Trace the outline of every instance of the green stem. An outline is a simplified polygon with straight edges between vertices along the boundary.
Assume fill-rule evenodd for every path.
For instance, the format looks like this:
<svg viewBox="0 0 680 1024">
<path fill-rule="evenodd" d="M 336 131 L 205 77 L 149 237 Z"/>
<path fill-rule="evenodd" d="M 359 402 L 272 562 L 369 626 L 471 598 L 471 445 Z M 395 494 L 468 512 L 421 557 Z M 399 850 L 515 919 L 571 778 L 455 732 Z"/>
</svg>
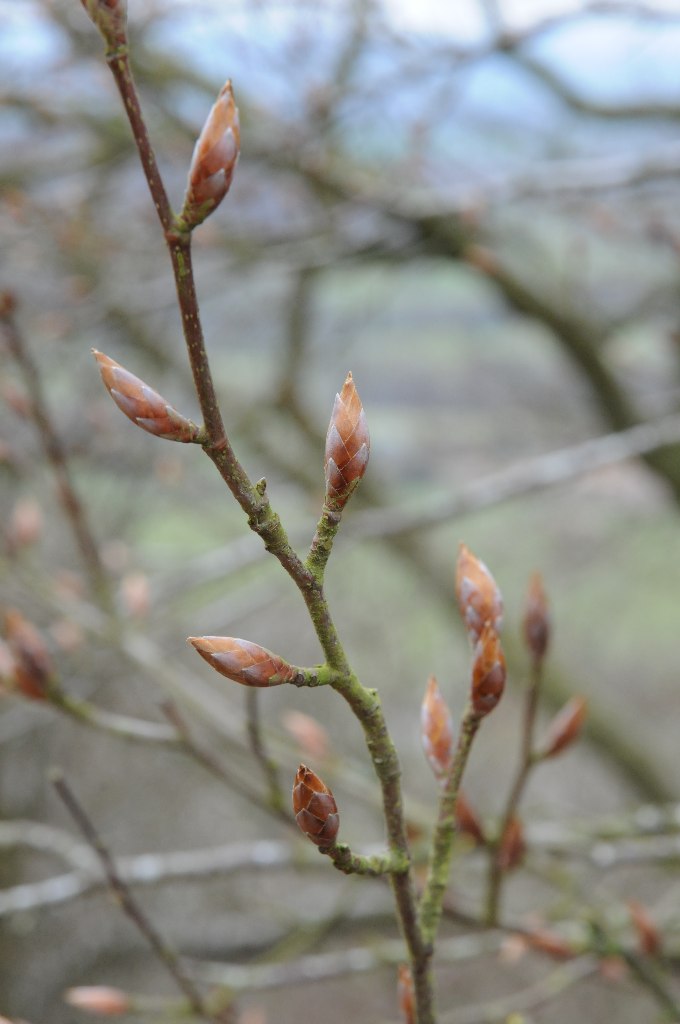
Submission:
<svg viewBox="0 0 680 1024">
<path fill-rule="evenodd" d="M 322 583 L 327 563 L 331 553 L 333 543 L 339 528 L 341 519 L 341 511 L 331 509 L 325 504 L 315 532 L 305 564 L 317 582 Z"/>
<path fill-rule="evenodd" d="M 345 874 L 356 874 L 374 877 L 379 877 L 390 874 L 406 873 L 409 869 L 409 863 L 408 859 L 390 854 L 369 856 L 353 854 L 348 844 L 340 843 L 328 848 L 319 851 L 331 859 L 336 868 Z"/>
</svg>

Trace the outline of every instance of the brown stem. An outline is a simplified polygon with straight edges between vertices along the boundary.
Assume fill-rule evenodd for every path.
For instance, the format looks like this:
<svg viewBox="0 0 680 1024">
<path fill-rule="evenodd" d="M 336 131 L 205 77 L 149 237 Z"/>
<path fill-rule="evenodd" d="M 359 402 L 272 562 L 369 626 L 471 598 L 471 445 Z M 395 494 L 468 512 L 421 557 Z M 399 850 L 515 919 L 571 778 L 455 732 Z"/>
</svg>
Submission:
<svg viewBox="0 0 680 1024">
<path fill-rule="evenodd" d="M 208 1012 L 201 994 L 183 970 L 176 954 L 164 941 L 139 906 L 129 888 L 119 875 L 112 857 L 87 814 L 60 771 L 54 771 L 52 781 L 56 791 L 89 845 L 99 858 L 106 876 L 109 887 L 123 911 L 135 925 L 185 996 L 189 1005 L 196 1016 L 207 1021 L 216 1021 L 215 1017 Z"/>
<path fill-rule="evenodd" d="M 251 749 L 256 759 L 260 765 L 268 787 L 268 803 L 273 810 L 284 813 L 288 817 L 284 809 L 285 804 L 276 764 L 266 749 L 261 725 L 259 701 L 260 695 L 257 689 L 247 688 L 245 692 L 246 702 L 247 728 Z"/>
</svg>

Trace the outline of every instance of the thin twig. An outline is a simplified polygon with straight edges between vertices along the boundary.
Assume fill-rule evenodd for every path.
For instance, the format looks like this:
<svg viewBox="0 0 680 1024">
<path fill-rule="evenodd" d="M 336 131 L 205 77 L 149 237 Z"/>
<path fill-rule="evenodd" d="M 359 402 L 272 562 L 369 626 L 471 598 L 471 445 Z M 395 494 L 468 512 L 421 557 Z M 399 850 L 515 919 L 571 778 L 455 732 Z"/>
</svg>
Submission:
<svg viewBox="0 0 680 1024">
<path fill-rule="evenodd" d="M 245 694 L 247 730 L 251 749 L 255 758 L 260 766 L 268 788 L 268 803 L 277 813 L 283 811 L 288 819 L 290 815 L 286 812 L 287 802 L 284 796 L 279 777 L 277 764 L 267 750 L 261 725 L 259 699 L 261 694 L 254 688 L 247 688 Z"/>
<path fill-rule="evenodd" d="M 106 876 L 107 882 L 122 909 L 140 932 L 185 996 L 189 1005 L 196 1016 L 208 1021 L 217 1020 L 208 1011 L 199 991 L 183 969 L 176 954 L 159 935 L 133 896 L 128 886 L 119 875 L 114 860 L 82 806 L 75 796 L 61 771 L 54 770 L 51 780 L 54 788 L 93 851 L 97 854 Z"/>
</svg>

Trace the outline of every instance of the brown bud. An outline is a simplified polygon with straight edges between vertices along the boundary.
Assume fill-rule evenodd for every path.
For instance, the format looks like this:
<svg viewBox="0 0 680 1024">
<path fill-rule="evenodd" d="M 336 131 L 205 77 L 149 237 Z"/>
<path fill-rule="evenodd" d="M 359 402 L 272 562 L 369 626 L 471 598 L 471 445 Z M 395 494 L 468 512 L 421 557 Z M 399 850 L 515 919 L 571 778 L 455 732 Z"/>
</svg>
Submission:
<svg viewBox="0 0 680 1024">
<path fill-rule="evenodd" d="M 216 671 L 234 681 L 250 687 L 267 687 L 292 682 L 296 679 L 298 670 L 273 653 L 262 647 L 246 640 L 230 637 L 204 636 L 202 637 L 189 637 L 188 641 L 196 650 Z"/>
<path fill-rule="evenodd" d="M 289 734 L 294 738 L 305 753 L 316 760 L 323 760 L 328 756 L 330 745 L 330 738 L 328 732 L 314 717 L 295 710 L 289 710 L 282 716 L 282 723 Z"/>
<path fill-rule="evenodd" d="M 547 598 L 540 573 L 533 573 L 530 579 L 525 608 L 523 623 L 523 631 L 526 644 L 534 660 L 539 663 L 544 657 L 548 646 L 550 635 L 550 618 Z"/>
<path fill-rule="evenodd" d="M 471 687 L 471 701 L 475 714 L 480 717 L 486 715 L 496 707 L 503 693 L 506 676 L 506 665 L 498 634 L 491 624 L 487 623 L 482 630 L 474 650 Z"/>
<path fill-rule="evenodd" d="M 144 430 L 161 438 L 186 443 L 195 441 L 199 432 L 198 426 L 175 410 L 162 396 L 111 358 L 96 350 L 92 350 L 98 363 L 103 381 L 113 400 L 129 419 Z"/>
<path fill-rule="evenodd" d="M 220 203 L 229 190 L 240 152 L 240 133 L 239 114 L 234 102 L 231 81 L 227 81 L 210 111 L 195 146 L 189 172 L 189 178 L 180 220 L 185 229 L 191 230 L 200 224 Z"/>
<path fill-rule="evenodd" d="M 477 641 L 485 624 L 490 623 L 498 631 L 502 627 L 503 613 L 503 603 L 501 594 L 497 585 L 486 565 L 473 554 L 466 545 L 460 543 L 456 569 L 455 588 L 460 614 L 472 640 Z"/>
<path fill-rule="evenodd" d="M 38 629 L 14 608 L 6 611 L 4 618 L 5 632 L 8 646 L 14 660 L 13 685 L 26 697 L 33 700 L 47 700 L 50 686 L 54 685 L 54 675 L 52 662 L 46 645 Z"/>
<path fill-rule="evenodd" d="M 130 997 L 123 991 L 115 988 L 103 986 L 84 986 L 68 989 L 64 996 L 65 1001 L 72 1006 L 95 1014 L 112 1016 L 123 1015 L 129 1012 L 131 1008 Z"/>
<path fill-rule="evenodd" d="M 326 505 L 337 510 L 342 509 L 365 472 L 369 457 L 370 441 L 365 414 L 350 372 L 340 393 L 336 397 L 326 439 L 325 455 Z"/>
<path fill-rule="evenodd" d="M 293 808 L 297 823 L 303 833 L 314 843 L 322 849 L 333 846 L 339 829 L 339 817 L 336 803 L 331 791 L 315 773 L 302 764 L 298 768 L 292 794 Z"/>
<path fill-rule="evenodd" d="M 661 935 L 648 910 L 643 904 L 635 900 L 631 900 L 627 903 L 631 919 L 637 935 L 639 948 L 642 953 L 649 956 L 658 955 L 661 949 Z"/>
<path fill-rule="evenodd" d="M 549 929 L 541 927 L 535 927 L 523 933 L 523 937 L 529 946 L 556 959 L 564 959 L 571 958 L 576 954 L 573 946 L 557 933 Z"/>
<path fill-rule="evenodd" d="M 585 721 L 587 712 L 587 699 L 582 696 L 573 696 L 560 710 L 549 725 L 544 745 L 540 755 L 543 759 L 554 757 L 577 740 Z"/>
<path fill-rule="evenodd" d="M 486 840 L 483 827 L 477 815 L 463 792 L 459 791 L 456 801 L 455 812 L 456 826 L 459 833 L 469 836 L 477 845 L 484 845 Z"/>
<path fill-rule="evenodd" d="M 398 965 L 398 971 L 397 992 L 399 1005 L 403 1018 L 404 1024 L 415 1024 L 415 994 L 412 973 L 408 965 L 403 963 Z"/>
<path fill-rule="evenodd" d="M 126 0 L 81 0 L 84 7 L 93 22 L 99 30 L 110 48 L 124 45 L 126 40 L 127 6 Z"/>
<path fill-rule="evenodd" d="M 519 818 L 513 817 L 508 823 L 501 839 L 497 857 L 498 866 L 504 871 L 510 871 L 517 867 L 522 861 L 526 852 L 526 846 L 523 827 Z"/>
<path fill-rule="evenodd" d="M 40 538 L 43 528 L 43 518 L 41 506 L 32 498 L 21 498 L 15 504 L 10 515 L 7 531 L 7 542 L 10 552 L 15 552 L 36 542 Z"/>
<path fill-rule="evenodd" d="M 421 736 L 425 754 L 436 778 L 440 780 L 444 778 L 451 764 L 453 740 L 453 730 L 450 712 L 439 688 L 435 677 L 430 675 L 421 709 Z"/>
</svg>

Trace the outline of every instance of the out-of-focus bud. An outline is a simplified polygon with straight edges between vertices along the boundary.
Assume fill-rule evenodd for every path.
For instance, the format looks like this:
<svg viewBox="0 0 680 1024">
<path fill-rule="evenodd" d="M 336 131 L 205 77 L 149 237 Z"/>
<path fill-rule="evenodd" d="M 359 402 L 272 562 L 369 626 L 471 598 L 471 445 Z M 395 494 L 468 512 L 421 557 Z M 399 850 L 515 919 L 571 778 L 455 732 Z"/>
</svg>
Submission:
<svg viewBox="0 0 680 1024">
<path fill-rule="evenodd" d="M 635 900 L 631 900 L 627 903 L 632 922 L 636 932 L 640 950 L 644 955 L 655 956 L 661 952 L 661 935 L 648 910 L 643 904 Z"/>
<path fill-rule="evenodd" d="M 582 696 L 573 696 L 561 709 L 549 725 L 543 748 L 540 753 L 540 758 L 549 758 L 554 757 L 576 741 L 582 730 L 587 714 L 587 699 Z"/>
<path fill-rule="evenodd" d="M 459 791 L 456 801 L 455 812 L 456 826 L 459 833 L 469 836 L 478 845 L 485 845 L 486 839 L 482 825 L 479 818 L 466 797 L 462 791 Z"/>
<path fill-rule="evenodd" d="M 126 0 L 80 0 L 89 16 L 104 38 L 110 48 L 126 44 L 127 4 Z"/>
<path fill-rule="evenodd" d="M 365 414 L 352 377 L 349 372 L 340 393 L 336 397 L 326 439 L 325 456 L 326 503 L 329 508 L 339 511 L 343 508 L 365 471 L 368 463 L 370 447 L 370 440 Z"/>
<path fill-rule="evenodd" d="M 52 662 L 46 645 L 39 631 L 18 610 L 10 609 L 5 612 L 4 621 L 6 640 L 14 661 L 13 684 L 23 695 L 33 700 L 46 700 L 55 681 Z"/>
<path fill-rule="evenodd" d="M 32 498 L 22 498 L 16 502 L 10 516 L 7 531 L 7 542 L 10 552 L 15 552 L 34 543 L 40 538 L 43 528 L 43 517 L 40 505 Z"/>
<path fill-rule="evenodd" d="M 503 603 L 500 591 L 487 566 L 471 552 L 464 543 L 460 543 L 456 569 L 455 588 L 460 614 L 472 640 L 477 641 L 486 623 L 490 623 L 497 632 L 501 629 L 503 617 Z"/>
<path fill-rule="evenodd" d="M 533 948 L 555 959 L 566 959 L 574 957 L 575 953 L 574 947 L 565 939 L 557 933 L 547 928 L 535 927 L 522 934 L 526 943 Z"/>
<path fill-rule="evenodd" d="M 174 409 L 165 399 L 141 380 L 111 358 L 100 352 L 92 350 L 98 363 L 102 379 L 114 402 L 129 419 L 144 430 L 161 438 L 186 443 L 195 441 L 199 433 L 199 427 Z"/>
<path fill-rule="evenodd" d="M 404 1024 L 414 1024 L 415 1020 L 415 999 L 414 984 L 411 970 L 408 965 L 403 963 L 398 965 L 397 993 L 399 1006 L 403 1017 Z"/>
<path fill-rule="evenodd" d="M 204 636 L 202 637 L 189 637 L 188 641 L 202 657 L 219 673 L 240 684 L 252 687 L 268 687 L 296 681 L 298 670 L 276 655 L 264 648 L 246 640 L 230 637 Z"/>
<path fill-rule="evenodd" d="M 120 587 L 120 594 L 121 602 L 127 614 L 134 618 L 143 618 L 148 615 L 151 605 L 151 590 L 148 575 L 139 571 L 127 573 L 121 580 Z"/>
<path fill-rule="evenodd" d="M 497 860 L 499 867 L 504 871 L 509 871 L 519 866 L 523 859 L 526 852 L 526 846 L 522 824 L 518 817 L 513 817 L 508 823 L 501 839 L 498 851 Z"/>
<path fill-rule="evenodd" d="M 541 662 L 545 656 L 550 638 L 550 629 L 551 625 L 547 597 L 540 572 L 531 575 L 526 601 L 523 623 L 524 639 L 535 663 Z"/>
<path fill-rule="evenodd" d="M 103 986 L 84 986 L 68 989 L 64 995 L 65 1002 L 74 1007 L 99 1015 L 116 1016 L 128 1013 L 131 1008 L 131 1001 L 129 995 L 125 992 L 115 988 Z"/>
<path fill-rule="evenodd" d="M 450 712 L 434 676 L 430 676 L 428 682 L 425 696 L 421 708 L 421 736 L 425 754 L 435 776 L 439 781 L 445 777 L 451 764 L 453 741 L 453 730 Z"/>
<path fill-rule="evenodd" d="M 333 846 L 339 829 L 339 816 L 336 803 L 331 791 L 313 771 L 302 764 L 298 768 L 292 794 L 293 806 L 297 824 L 303 833 L 316 845 L 323 849 Z"/>
<path fill-rule="evenodd" d="M 302 712 L 291 710 L 284 713 L 282 717 L 282 722 L 285 729 L 296 741 L 304 752 L 315 760 L 323 760 L 328 756 L 330 745 L 330 738 L 328 732 L 315 718 Z"/>
<path fill-rule="evenodd" d="M 485 716 L 495 708 L 502 696 L 506 677 L 506 663 L 497 632 L 491 624 L 487 623 L 482 630 L 474 650 L 471 687 L 471 701 L 475 714 L 479 717 Z"/>
<path fill-rule="evenodd" d="M 220 203 L 230 188 L 240 149 L 240 130 L 238 110 L 234 102 L 231 81 L 227 81 L 210 111 L 195 146 L 190 167 L 188 185 L 179 221 L 184 230 L 191 230 L 200 224 Z"/>
</svg>

